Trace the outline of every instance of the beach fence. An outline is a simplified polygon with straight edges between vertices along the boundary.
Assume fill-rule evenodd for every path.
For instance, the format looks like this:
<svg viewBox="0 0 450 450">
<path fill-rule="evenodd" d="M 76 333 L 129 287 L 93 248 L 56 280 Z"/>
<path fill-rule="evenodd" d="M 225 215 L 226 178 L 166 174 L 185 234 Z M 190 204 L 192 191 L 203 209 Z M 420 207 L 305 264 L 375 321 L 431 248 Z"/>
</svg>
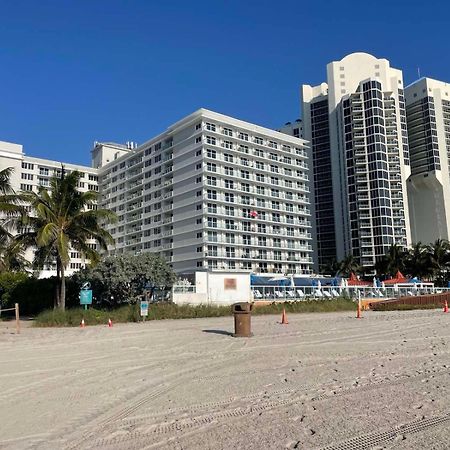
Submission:
<svg viewBox="0 0 450 450">
<path fill-rule="evenodd" d="M 0 316 L 2 312 L 13 311 L 15 311 L 15 316 L 16 330 L 16 334 L 20 334 L 20 330 L 19 309 L 19 304 L 17 303 L 16 302 L 14 308 L 0 309 Z"/>
</svg>

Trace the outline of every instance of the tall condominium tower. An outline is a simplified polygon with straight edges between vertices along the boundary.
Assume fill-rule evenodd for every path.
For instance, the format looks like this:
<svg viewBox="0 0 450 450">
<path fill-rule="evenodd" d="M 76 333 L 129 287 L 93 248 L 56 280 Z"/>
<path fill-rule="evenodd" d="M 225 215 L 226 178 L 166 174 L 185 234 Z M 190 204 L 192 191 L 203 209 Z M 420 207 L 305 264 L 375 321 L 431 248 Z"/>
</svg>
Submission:
<svg viewBox="0 0 450 450">
<path fill-rule="evenodd" d="M 336 259 L 336 233 L 334 213 L 333 182 L 333 174 L 331 160 L 330 127 L 328 100 L 328 85 L 324 83 L 315 87 L 306 85 L 302 86 L 304 133 L 305 137 L 310 143 L 310 152 L 309 156 L 312 163 L 313 173 L 313 197 L 314 201 L 312 207 L 313 236 L 315 255 L 319 270 Z"/>
<path fill-rule="evenodd" d="M 323 264 L 335 253 L 338 260 L 349 254 L 356 256 L 363 267 L 370 268 L 384 255 L 392 244 L 409 245 L 411 239 L 410 235 L 406 181 L 410 174 L 410 168 L 402 71 L 390 67 L 389 61 L 364 53 L 353 53 L 340 60 L 327 65 L 327 82 L 315 87 L 303 86 L 303 119 L 304 137 L 311 142 L 311 148 L 314 178 L 316 235 L 319 261 Z M 335 241 L 330 232 L 331 222 L 331 212 L 333 210 Z"/>
<path fill-rule="evenodd" d="M 450 239 L 450 84 L 427 78 L 423 78 L 406 87 L 405 91 L 411 166 L 411 176 L 408 183 L 408 190 L 413 242 L 431 243 L 438 238 Z"/>
<path fill-rule="evenodd" d="M 116 241 L 116 245 L 112 252 L 157 252 L 165 256 L 179 274 L 199 269 L 238 270 L 279 273 L 312 273 L 312 256 L 308 165 L 305 141 L 300 139 L 207 110 L 201 109 L 171 126 L 163 133 L 130 151 L 116 150 L 113 144 L 97 144 L 92 153 L 98 169 L 101 205 L 117 212 L 120 221 L 109 228 Z"/>
</svg>

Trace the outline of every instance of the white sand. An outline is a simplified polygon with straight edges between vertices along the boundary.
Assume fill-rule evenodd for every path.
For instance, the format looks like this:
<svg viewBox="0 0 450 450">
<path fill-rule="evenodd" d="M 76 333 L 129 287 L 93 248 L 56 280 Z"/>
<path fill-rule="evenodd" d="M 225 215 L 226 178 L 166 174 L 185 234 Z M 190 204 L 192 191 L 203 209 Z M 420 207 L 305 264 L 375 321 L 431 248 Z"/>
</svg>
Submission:
<svg viewBox="0 0 450 450">
<path fill-rule="evenodd" d="M 351 313 L 289 315 L 289 325 L 280 325 L 278 316 L 253 317 L 254 338 L 237 338 L 204 330 L 232 331 L 232 318 L 165 321 L 98 327 L 59 329 L 24 328 L 19 336 L 12 334 L 13 328 L 0 325 L 0 449 L 197 449 L 247 449 L 320 448 L 351 449 L 377 448 L 420 449 L 450 449 L 450 315 L 437 311 L 366 313 L 360 321 Z"/>
</svg>

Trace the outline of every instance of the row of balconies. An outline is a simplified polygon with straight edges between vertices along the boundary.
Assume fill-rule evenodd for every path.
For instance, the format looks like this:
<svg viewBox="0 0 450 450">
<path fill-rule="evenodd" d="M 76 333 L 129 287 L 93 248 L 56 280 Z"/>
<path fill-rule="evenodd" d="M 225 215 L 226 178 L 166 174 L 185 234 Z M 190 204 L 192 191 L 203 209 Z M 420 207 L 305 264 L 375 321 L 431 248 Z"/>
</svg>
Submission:
<svg viewBox="0 0 450 450">
<path fill-rule="evenodd" d="M 220 166 L 216 166 L 209 168 L 207 166 L 204 166 L 204 171 L 208 173 L 214 174 L 216 176 L 223 176 L 229 178 L 235 178 L 244 181 L 248 180 L 248 182 L 267 184 L 274 186 L 281 186 L 280 182 L 280 178 L 278 178 L 279 182 L 275 183 L 271 181 L 271 177 L 268 176 L 258 177 L 256 173 L 250 173 L 245 177 L 242 175 L 241 170 L 236 170 L 231 173 Z M 284 173 L 286 174 L 282 174 L 281 178 L 286 185 L 286 180 L 283 178 L 294 178 L 295 180 L 308 181 L 310 177 L 306 174 L 288 174 Z"/>
<path fill-rule="evenodd" d="M 213 135 L 216 139 L 216 144 L 213 144 L 206 142 L 206 136 L 203 136 L 203 141 L 208 145 L 214 145 L 219 146 L 219 142 L 222 140 L 227 141 L 234 141 L 232 148 L 225 147 L 229 150 L 237 150 L 239 145 L 247 146 L 251 145 L 266 149 L 270 152 L 279 151 L 300 156 L 307 157 L 306 152 L 302 149 L 298 149 L 295 145 L 291 143 L 287 144 L 277 144 L 277 146 L 272 145 L 264 140 L 262 144 L 253 139 L 252 141 L 240 139 L 239 140 L 238 136 L 219 133 L 218 128 L 216 130 L 212 129 L 203 128 L 203 131 L 208 134 Z M 224 147 L 225 145 L 222 141 L 219 147 Z M 287 146 L 290 147 L 288 150 Z"/>
<path fill-rule="evenodd" d="M 305 251 L 309 252 L 312 251 L 312 246 L 304 244 L 290 243 L 289 246 L 285 240 L 280 243 L 273 242 L 273 238 L 266 238 L 266 243 L 250 243 L 242 239 L 242 236 L 238 236 L 239 240 L 235 240 L 224 238 L 223 237 L 211 240 L 207 237 L 206 243 L 209 245 L 220 244 L 223 246 L 230 246 L 249 247 L 262 248 L 260 247 L 269 248 L 287 250 L 292 250 Z M 299 240 L 298 239 L 292 239 L 295 241 Z"/>
<path fill-rule="evenodd" d="M 204 253 L 204 256 L 208 258 L 216 258 L 239 259 L 250 259 L 254 260 L 275 261 L 301 262 L 304 263 L 312 263 L 313 261 L 311 257 L 292 256 L 286 257 L 275 257 L 270 251 L 265 254 L 261 254 L 256 252 L 244 253 L 246 252 L 238 254 L 234 252 L 218 251 L 209 251 Z"/>
</svg>

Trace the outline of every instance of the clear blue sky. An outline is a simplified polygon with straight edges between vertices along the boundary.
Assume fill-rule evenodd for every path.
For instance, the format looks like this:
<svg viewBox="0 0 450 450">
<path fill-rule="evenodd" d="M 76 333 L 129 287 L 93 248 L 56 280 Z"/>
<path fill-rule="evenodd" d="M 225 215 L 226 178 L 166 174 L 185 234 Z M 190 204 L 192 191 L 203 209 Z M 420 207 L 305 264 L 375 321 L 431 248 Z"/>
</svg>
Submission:
<svg viewBox="0 0 450 450">
<path fill-rule="evenodd" d="M 94 140 L 135 141 L 141 143 L 200 106 L 273 128 L 300 116 L 299 87 L 302 83 L 315 84 L 325 80 L 325 64 L 355 51 L 364 51 L 389 59 L 394 67 L 403 69 L 406 84 L 414 80 L 419 66 L 423 75 L 450 82 L 450 40 L 448 36 L 450 5 L 444 1 L 381 1 L 361 2 L 357 0 L 306 1 L 296 0 L 272 1 L 258 0 L 201 1 L 113 0 L 28 0 L 0 0 L 0 139 L 24 144 L 26 154 L 90 165 L 90 151 Z"/>
</svg>

